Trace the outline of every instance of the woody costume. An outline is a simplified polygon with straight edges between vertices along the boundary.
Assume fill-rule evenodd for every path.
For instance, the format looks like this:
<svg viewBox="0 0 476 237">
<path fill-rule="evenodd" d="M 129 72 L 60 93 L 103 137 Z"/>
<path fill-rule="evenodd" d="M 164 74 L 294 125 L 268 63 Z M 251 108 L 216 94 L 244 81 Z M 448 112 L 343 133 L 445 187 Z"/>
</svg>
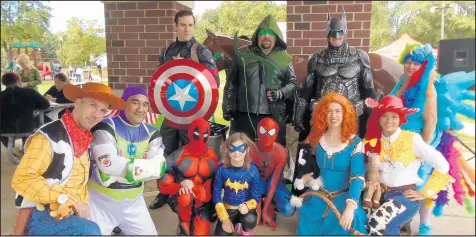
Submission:
<svg viewBox="0 0 476 237">
<path fill-rule="evenodd" d="M 212 197 L 212 180 L 218 166 L 218 160 L 216 154 L 212 149 L 207 147 L 207 141 L 210 135 L 210 125 L 205 119 L 201 118 L 195 120 L 191 123 L 188 131 L 188 135 L 190 142 L 166 157 L 167 166 L 165 175 L 159 179 L 159 192 L 170 196 L 172 205 L 172 210 L 177 213 L 179 220 L 178 228 L 181 235 L 209 235 L 211 211 L 212 207 L 211 199 Z M 187 187 L 192 190 L 191 194 L 182 190 Z M 188 186 L 190 181 L 193 182 L 193 187 Z"/>
<path fill-rule="evenodd" d="M 407 122 L 405 116 L 409 114 L 414 114 L 420 110 L 416 108 L 405 108 L 400 98 L 393 96 L 387 96 L 382 99 L 380 103 L 370 98 L 364 100 L 367 106 L 374 109 L 368 121 L 367 128 L 367 133 L 364 141 L 366 154 L 369 156 L 378 155 L 380 158 L 381 186 L 384 192 L 383 202 L 381 206 L 373 212 L 368 222 L 369 235 L 399 235 L 401 226 L 413 218 L 419 210 L 420 200 L 411 200 L 403 195 L 409 190 L 416 190 L 418 184 L 422 182 L 418 175 L 418 171 L 423 161 L 431 165 L 434 169 L 428 181 L 423 189 L 419 191 L 424 197 L 433 199 L 439 191 L 451 182 L 453 178 L 447 174 L 449 170 L 449 164 L 439 151 L 425 143 L 420 135 L 416 133 L 400 129 L 400 125 Z M 400 118 L 400 124 L 396 131 L 388 137 L 383 135 L 381 126 L 378 120 L 387 112 L 393 112 L 398 114 Z"/>
<path fill-rule="evenodd" d="M 92 221 L 73 215 L 72 207 L 78 202 L 87 202 L 88 198 L 87 183 L 90 172 L 90 165 L 88 148 L 93 138 L 90 131 L 81 129 L 71 114 L 68 110 L 62 118 L 47 124 L 38 129 L 26 142 L 25 153 L 16 170 L 11 184 L 16 193 L 15 204 L 20 210 L 18 215 L 14 233 L 22 235 L 24 231 L 29 235 L 100 235 L 99 227 Z M 87 83 L 81 88 L 68 84 L 64 87 L 64 94 L 71 102 L 81 97 L 92 98 L 108 103 L 112 108 L 119 109 L 125 108 L 125 103 L 120 98 L 113 95 L 111 88 L 99 83 Z"/>
</svg>

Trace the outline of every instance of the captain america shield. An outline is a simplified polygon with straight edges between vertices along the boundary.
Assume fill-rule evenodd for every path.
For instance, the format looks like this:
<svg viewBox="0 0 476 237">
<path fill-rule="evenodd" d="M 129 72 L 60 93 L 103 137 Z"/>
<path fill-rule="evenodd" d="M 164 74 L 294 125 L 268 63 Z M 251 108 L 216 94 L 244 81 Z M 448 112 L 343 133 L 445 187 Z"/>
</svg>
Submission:
<svg viewBox="0 0 476 237">
<path fill-rule="evenodd" d="M 158 68 L 156 72 L 152 76 L 149 87 L 149 98 L 154 112 L 162 114 L 165 118 L 164 122 L 170 126 L 179 129 L 188 129 L 189 124 L 194 120 L 198 118 L 203 118 L 207 120 L 213 115 L 218 103 L 218 87 L 215 79 L 208 68 L 195 61 L 187 59 L 177 59 L 166 63 Z"/>
</svg>

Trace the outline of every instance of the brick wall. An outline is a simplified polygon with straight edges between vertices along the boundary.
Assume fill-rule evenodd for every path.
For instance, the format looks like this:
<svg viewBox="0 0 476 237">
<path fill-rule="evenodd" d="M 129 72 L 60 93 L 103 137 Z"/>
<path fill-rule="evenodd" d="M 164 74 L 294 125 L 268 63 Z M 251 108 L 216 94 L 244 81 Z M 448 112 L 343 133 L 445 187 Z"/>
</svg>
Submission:
<svg viewBox="0 0 476 237">
<path fill-rule="evenodd" d="M 191 9 L 181 4 L 174 1 L 146 2 L 110 2 L 104 1 L 106 41 L 108 66 L 108 77 L 109 85 L 118 93 L 126 87 L 130 85 L 137 85 L 147 87 L 151 77 L 157 68 L 160 49 L 165 47 L 175 40 L 176 35 L 173 24 L 173 18 L 178 11 L 186 9 L 191 10 Z"/>
<path fill-rule="evenodd" d="M 327 18 L 327 13 L 329 8 L 332 17 L 336 16 L 340 17 L 342 12 L 340 5 L 343 5 L 346 13 L 348 32 L 348 42 L 350 46 L 357 47 L 367 52 L 369 49 L 370 39 L 371 1 L 287 1 L 287 37 L 288 53 L 295 55 L 309 56 L 317 52 L 321 49 L 327 46 L 326 30 Z"/>
</svg>

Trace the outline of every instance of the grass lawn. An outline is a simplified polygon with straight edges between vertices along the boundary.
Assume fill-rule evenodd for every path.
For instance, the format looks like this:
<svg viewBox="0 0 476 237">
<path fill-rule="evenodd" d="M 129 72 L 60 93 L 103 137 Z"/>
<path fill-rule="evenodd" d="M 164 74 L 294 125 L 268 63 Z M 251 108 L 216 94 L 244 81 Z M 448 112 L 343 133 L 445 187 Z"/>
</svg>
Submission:
<svg viewBox="0 0 476 237">
<path fill-rule="evenodd" d="M 217 123 L 222 124 L 228 126 L 230 126 L 230 122 L 223 119 L 222 103 L 218 103 L 217 107 L 214 114 L 216 124 Z M 220 85 L 221 85 L 219 89 L 219 101 L 221 101 L 223 97 L 223 89 L 226 82 L 226 76 L 225 71 L 221 71 L 220 74 Z"/>
</svg>

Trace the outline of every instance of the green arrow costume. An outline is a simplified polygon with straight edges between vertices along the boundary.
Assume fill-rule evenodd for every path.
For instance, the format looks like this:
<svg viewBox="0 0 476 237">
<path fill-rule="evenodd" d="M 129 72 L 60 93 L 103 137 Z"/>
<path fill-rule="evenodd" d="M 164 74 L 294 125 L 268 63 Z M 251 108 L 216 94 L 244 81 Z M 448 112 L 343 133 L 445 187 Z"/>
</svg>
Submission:
<svg viewBox="0 0 476 237">
<path fill-rule="evenodd" d="M 235 53 L 230 70 L 227 76 L 227 80 L 224 91 L 223 104 L 223 115 L 226 120 L 232 120 L 230 129 L 231 133 L 238 132 L 244 132 L 251 138 L 257 139 L 257 123 L 262 119 L 266 117 L 270 117 L 277 121 L 280 125 L 280 129 L 277 141 L 285 146 L 285 128 L 284 124 L 289 116 L 286 115 L 286 100 L 292 97 L 293 93 L 297 88 L 297 84 L 294 69 L 292 65 L 292 56 L 285 51 L 287 47 L 276 21 L 272 16 L 267 16 L 260 24 L 257 28 L 252 38 L 252 44 L 238 49 L 235 42 Z M 270 40 L 271 38 L 275 39 L 275 44 L 268 54 L 262 49 L 264 46 L 258 44 L 260 36 Z M 270 92 L 272 100 L 268 98 L 267 92 Z"/>
</svg>

